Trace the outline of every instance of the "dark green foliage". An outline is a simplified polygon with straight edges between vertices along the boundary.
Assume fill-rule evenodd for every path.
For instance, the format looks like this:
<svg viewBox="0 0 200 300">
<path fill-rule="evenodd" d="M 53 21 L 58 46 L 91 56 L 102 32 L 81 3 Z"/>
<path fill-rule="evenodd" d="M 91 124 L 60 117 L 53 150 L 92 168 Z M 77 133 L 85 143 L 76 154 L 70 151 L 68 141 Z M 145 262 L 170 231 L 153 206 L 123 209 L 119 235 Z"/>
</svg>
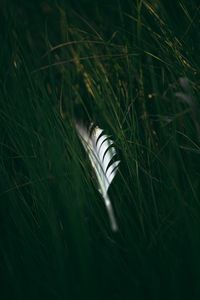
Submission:
<svg viewBox="0 0 200 300">
<path fill-rule="evenodd" d="M 14 300 L 63 299 L 200 299 L 200 180 L 199 67 L 199 1 L 112 1 L 39 1 L 1 1 L 0 91 L 0 253 L 1 298 Z M 113 182 L 109 194 L 115 210 L 120 232 L 112 233 L 104 205 L 95 185 L 95 179 L 89 162 L 75 131 L 74 122 L 76 118 L 89 122 L 94 121 L 114 139 L 121 161 L 120 170 Z"/>
</svg>

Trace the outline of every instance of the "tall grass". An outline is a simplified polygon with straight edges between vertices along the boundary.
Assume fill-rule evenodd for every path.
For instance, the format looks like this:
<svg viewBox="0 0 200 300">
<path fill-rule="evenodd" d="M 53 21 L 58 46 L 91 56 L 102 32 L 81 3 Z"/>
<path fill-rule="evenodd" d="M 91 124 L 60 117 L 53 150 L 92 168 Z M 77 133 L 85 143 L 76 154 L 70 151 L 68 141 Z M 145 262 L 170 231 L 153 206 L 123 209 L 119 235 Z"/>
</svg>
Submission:
<svg viewBox="0 0 200 300">
<path fill-rule="evenodd" d="M 199 299 L 200 261 L 200 185 L 199 168 L 200 164 L 199 93 L 199 9 L 197 1 L 142 1 L 63 1 L 4 3 L 1 9 L 2 30 L 0 56 L 1 63 L 0 100 L 0 168 L 1 172 L 0 207 L 0 240 L 1 299 L 181 299 Z M 112 232 L 103 202 L 96 188 L 96 182 L 89 162 L 75 131 L 73 119 L 96 122 L 114 140 L 121 161 L 120 170 L 113 182 L 109 194 L 115 210 L 119 228 L 117 233 Z"/>
</svg>

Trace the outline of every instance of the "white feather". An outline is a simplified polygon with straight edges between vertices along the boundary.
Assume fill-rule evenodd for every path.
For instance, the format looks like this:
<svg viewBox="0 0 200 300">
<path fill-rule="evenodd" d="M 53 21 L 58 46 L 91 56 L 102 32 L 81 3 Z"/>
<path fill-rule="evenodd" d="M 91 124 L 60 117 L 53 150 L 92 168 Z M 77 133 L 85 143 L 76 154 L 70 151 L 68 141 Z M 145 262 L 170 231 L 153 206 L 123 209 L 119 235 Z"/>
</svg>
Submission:
<svg viewBox="0 0 200 300">
<path fill-rule="evenodd" d="M 97 126 L 95 127 L 91 123 L 90 130 L 86 129 L 83 125 L 76 123 L 76 128 L 82 143 L 89 157 L 91 163 L 96 175 L 99 187 L 99 192 L 102 194 L 109 217 L 112 230 L 115 231 L 118 229 L 111 202 L 108 195 L 108 190 L 111 183 L 116 174 L 120 160 L 114 161 L 114 156 L 116 155 L 116 151 L 113 146 L 113 142 L 107 135 L 103 134 L 103 130 Z"/>
</svg>

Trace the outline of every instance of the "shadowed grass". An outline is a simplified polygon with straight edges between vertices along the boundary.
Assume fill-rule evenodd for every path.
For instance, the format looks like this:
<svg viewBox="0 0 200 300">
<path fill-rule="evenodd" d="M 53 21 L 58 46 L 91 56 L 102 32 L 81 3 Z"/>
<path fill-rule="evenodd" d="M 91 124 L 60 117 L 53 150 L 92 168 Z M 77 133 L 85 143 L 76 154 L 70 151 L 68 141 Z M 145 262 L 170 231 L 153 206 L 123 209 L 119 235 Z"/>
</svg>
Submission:
<svg viewBox="0 0 200 300">
<path fill-rule="evenodd" d="M 1 299 L 8 299 L 195 299 L 199 298 L 200 261 L 199 257 L 200 237 L 199 167 L 200 163 L 199 126 L 199 63 L 198 26 L 199 8 L 196 2 L 181 0 L 172 5 L 165 1 L 123 1 L 100 2 L 80 1 L 76 4 L 69 1 L 24 3 L 17 6 L 14 0 L 12 5 L 5 4 L 2 8 L 2 28 L 0 56 L 2 62 L 0 88 L 0 158 L 1 184 L 0 195 L 1 243 L 0 250 L 2 286 Z M 87 123 L 94 121 L 114 140 L 121 161 L 120 169 L 109 190 L 109 195 L 114 207 L 120 232 L 112 233 L 102 199 L 96 188 L 96 183 L 91 167 L 75 131 L 74 118 L 82 119 Z"/>
</svg>

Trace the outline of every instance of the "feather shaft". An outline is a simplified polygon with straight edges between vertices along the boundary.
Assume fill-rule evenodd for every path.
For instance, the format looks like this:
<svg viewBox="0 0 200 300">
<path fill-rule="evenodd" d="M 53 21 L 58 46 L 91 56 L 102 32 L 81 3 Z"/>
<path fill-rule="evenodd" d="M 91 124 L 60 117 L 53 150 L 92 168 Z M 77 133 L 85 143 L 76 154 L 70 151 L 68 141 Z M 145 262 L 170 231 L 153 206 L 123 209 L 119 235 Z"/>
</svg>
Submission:
<svg viewBox="0 0 200 300">
<path fill-rule="evenodd" d="M 104 198 L 105 204 L 107 211 L 110 222 L 111 229 L 116 232 L 117 230 L 118 232 L 118 227 L 115 216 L 111 202 L 109 197 L 108 194 L 105 194 L 103 198 Z"/>
</svg>

